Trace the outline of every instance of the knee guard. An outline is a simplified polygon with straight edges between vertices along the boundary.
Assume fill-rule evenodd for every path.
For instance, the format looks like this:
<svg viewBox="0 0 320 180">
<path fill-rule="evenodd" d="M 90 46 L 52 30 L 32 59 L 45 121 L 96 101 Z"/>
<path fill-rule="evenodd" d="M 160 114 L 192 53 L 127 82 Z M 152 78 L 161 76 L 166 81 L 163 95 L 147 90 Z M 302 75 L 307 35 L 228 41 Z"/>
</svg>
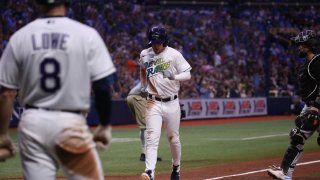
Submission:
<svg viewBox="0 0 320 180">
<path fill-rule="evenodd" d="M 290 145 L 286 151 L 282 162 L 281 167 L 286 174 L 290 168 L 291 168 L 293 172 L 293 169 L 296 165 L 297 161 L 298 161 L 301 154 L 303 150 L 304 144 L 306 138 L 304 134 L 301 132 L 299 128 L 295 128 L 291 130 L 290 135 L 291 140 Z"/>
<path fill-rule="evenodd" d="M 293 128 L 290 133 L 291 142 L 290 143 L 293 147 L 297 147 L 298 149 L 299 145 L 302 145 L 303 147 L 304 143 L 304 142 L 306 138 L 304 134 L 302 133 L 301 132 L 299 128 Z"/>
</svg>

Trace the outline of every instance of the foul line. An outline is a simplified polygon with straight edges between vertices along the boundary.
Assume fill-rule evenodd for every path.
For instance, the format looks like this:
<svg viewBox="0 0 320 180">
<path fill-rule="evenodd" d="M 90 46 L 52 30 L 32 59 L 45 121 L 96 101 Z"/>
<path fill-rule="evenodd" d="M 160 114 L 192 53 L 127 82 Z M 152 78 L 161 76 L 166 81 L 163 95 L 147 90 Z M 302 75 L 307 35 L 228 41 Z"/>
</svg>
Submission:
<svg viewBox="0 0 320 180">
<path fill-rule="evenodd" d="M 230 175 L 217 177 L 212 178 L 208 179 L 204 179 L 207 180 L 216 180 L 226 178 L 241 176 L 246 175 L 253 174 L 261 172 L 267 171 L 267 169 L 263 169 L 261 170 L 253 171 L 242 173 Z M 307 165 L 309 164 L 320 163 L 320 160 L 315 160 L 317 161 L 312 161 L 300 163 L 297 164 L 297 166 Z"/>
<path fill-rule="evenodd" d="M 262 139 L 275 137 L 284 136 L 288 136 L 288 133 L 284 133 L 286 134 L 275 134 L 271 135 L 257 136 L 252 137 L 236 138 L 209 138 L 209 140 L 214 141 L 234 141 L 238 140 L 236 141 L 240 140 L 244 141 L 251 140 Z"/>
<path fill-rule="evenodd" d="M 285 134 L 279 134 L 271 135 L 259 136 L 253 137 L 241 138 L 241 140 L 248 140 L 261 139 L 273 137 L 284 136 L 289 134 L 287 133 Z"/>
</svg>

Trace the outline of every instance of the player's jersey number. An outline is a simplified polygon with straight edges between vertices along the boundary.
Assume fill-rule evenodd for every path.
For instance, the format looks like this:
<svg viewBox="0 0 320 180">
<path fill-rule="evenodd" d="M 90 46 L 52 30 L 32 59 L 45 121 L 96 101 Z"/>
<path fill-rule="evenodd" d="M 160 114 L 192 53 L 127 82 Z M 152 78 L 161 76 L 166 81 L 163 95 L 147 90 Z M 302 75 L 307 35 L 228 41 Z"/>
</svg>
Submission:
<svg viewBox="0 0 320 180">
<path fill-rule="evenodd" d="M 61 80 L 59 76 L 60 72 L 60 66 L 59 62 L 56 59 L 52 58 L 46 58 L 41 62 L 40 66 L 40 70 L 41 78 L 40 83 L 41 89 L 45 92 L 49 93 L 53 93 L 60 89 L 61 85 Z"/>
</svg>

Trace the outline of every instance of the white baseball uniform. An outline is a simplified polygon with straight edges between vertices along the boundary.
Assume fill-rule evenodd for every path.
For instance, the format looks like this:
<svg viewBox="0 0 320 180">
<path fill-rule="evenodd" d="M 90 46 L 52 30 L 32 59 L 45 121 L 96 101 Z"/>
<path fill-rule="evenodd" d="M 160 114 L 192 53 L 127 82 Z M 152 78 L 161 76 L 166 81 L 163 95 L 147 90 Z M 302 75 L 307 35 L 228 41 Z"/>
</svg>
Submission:
<svg viewBox="0 0 320 180">
<path fill-rule="evenodd" d="M 169 71 L 174 74 L 179 74 L 183 72 L 190 71 L 191 67 L 179 51 L 167 46 L 161 53 L 157 54 L 156 55 L 151 47 L 143 50 L 140 55 L 140 60 L 141 66 L 146 73 L 146 77 L 141 77 L 147 79 L 147 90 L 149 94 L 147 102 L 146 113 L 147 140 L 146 141 L 146 170 L 150 170 L 154 171 L 157 160 L 157 153 L 161 132 L 162 122 L 164 122 L 164 126 L 167 130 L 167 138 L 170 145 L 173 165 L 180 165 L 181 155 L 181 145 L 179 136 L 180 114 L 180 107 L 178 98 L 178 94 L 180 87 L 180 81 L 172 80 L 163 77 L 163 71 Z"/>
<path fill-rule="evenodd" d="M 25 179 L 40 180 L 47 179 L 55 179 L 59 161 L 61 163 L 68 179 L 104 179 L 101 164 L 84 116 L 80 112 L 88 111 L 90 104 L 90 98 L 91 82 L 105 77 L 115 72 L 115 68 L 105 44 L 97 31 L 90 27 L 66 17 L 48 17 L 36 19 L 12 35 L 0 61 L 0 85 L 12 89 L 19 89 L 19 97 L 23 105 L 27 108 L 22 115 L 19 126 L 19 143 Z"/>
</svg>

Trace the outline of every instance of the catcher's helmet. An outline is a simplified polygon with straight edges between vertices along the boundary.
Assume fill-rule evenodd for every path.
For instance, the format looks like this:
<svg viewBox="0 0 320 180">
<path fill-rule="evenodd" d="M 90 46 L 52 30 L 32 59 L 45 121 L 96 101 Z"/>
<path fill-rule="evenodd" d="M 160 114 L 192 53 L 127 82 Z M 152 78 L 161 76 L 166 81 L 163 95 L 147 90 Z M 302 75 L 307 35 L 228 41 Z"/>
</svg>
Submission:
<svg viewBox="0 0 320 180">
<path fill-rule="evenodd" d="M 318 38 L 316 34 L 313 30 L 305 30 L 301 32 L 296 36 L 291 38 L 292 41 L 297 44 L 302 44 L 308 47 L 309 48 L 315 53 L 319 51 L 319 45 Z"/>
<path fill-rule="evenodd" d="M 150 46 L 153 44 L 163 44 L 163 46 L 167 46 L 168 42 L 168 39 L 166 31 L 163 27 L 158 26 L 154 26 L 156 27 L 152 27 L 149 31 L 148 36 L 149 43 L 147 44 Z"/>
<path fill-rule="evenodd" d="M 36 3 L 42 5 L 48 5 L 60 3 L 70 3 L 70 0 L 35 0 Z"/>
</svg>

